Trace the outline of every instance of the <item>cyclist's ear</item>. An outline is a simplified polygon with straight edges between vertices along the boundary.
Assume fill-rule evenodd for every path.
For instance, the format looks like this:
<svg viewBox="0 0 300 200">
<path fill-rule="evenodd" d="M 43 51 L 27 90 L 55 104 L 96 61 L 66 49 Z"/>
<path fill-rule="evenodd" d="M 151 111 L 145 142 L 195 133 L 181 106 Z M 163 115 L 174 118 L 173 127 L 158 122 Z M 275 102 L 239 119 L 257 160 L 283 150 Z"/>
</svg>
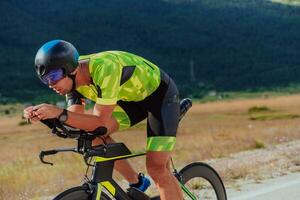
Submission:
<svg viewBox="0 0 300 200">
<path fill-rule="evenodd" d="M 79 67 L 76 67 L 74 71 L 69 74 L 73 75 L 77 75 L 76 74 L 79 69 Z"/>
</svg>

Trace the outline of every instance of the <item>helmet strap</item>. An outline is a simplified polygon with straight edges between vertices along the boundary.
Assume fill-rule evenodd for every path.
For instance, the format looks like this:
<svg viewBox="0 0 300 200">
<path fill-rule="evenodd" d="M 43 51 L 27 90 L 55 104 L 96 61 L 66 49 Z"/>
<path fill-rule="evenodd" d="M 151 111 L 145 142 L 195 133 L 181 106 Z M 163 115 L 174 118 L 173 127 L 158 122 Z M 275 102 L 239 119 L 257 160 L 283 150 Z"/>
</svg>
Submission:
<svg viewBox="0 0 300 200">
<path fill-rule="evenodd" d="M 72 80 L 72 87 L 71 91 L 75 91 L 76 87 L 76 81 L 75 83 L 76 74 L 68 74 L 70 75 L 66 75 Z"/>
</svg>

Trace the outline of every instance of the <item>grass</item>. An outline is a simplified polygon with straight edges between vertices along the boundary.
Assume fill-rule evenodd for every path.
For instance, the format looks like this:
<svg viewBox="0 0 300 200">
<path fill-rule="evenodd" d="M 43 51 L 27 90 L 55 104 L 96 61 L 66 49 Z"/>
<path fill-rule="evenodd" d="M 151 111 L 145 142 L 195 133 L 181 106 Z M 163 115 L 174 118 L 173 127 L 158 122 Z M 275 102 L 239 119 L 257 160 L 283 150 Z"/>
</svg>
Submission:
<svg viewBox="0 0 300 200">
<path fill-rule="evenodd" d="M 265 90 L 253 92 L 246 92 L 242 91 L 232 92 L 220 92 L 213 96 L 208 95 L 196 101 L 203 103 L 221 101 L 243 100 L 248 99 L 258 99 L 256 98 L 266 99 L 295 94 L 299 93 L 300 89 L 297 87 L 288 87 L 286 88 L 274 88 L 273 91 L 265 91 Z"/>
<path fill-rule="evenodd" d="M 277 111 L 271 109 L 266 106 L 253 106 L 248 109 L 248 113 L 250 121 L 251 120 L 264 121 L 271 120 L 275 120 L 292 119 L 300 117 L 300 115 L 297 114 L 285 113 Z"/>
<path fill-rule="evenodd" d="M 300 115 L 300 95 L 292 95 L 273 98 L 264 98 L 224 101 L 205 103 L 195 103 L 191 109 L 183 119 L 179 127 L 176 145 L 173 158 L 178 169 L 189 163 L 206 159 L 222 157 L 226 157 L 233 153 L 251 149 L 264 148 L 271 144 L 284 142 L 283 137 L 292 140 L 300 139 L 299 131 L 300 117 L 282 117 L 275 120 L 249 120 L 249 108 L 257 107 L 250 112 L 254 115 L 271 115 L 287 113 L 291 115 Z M 58 138 L 50 134 L 50 130 L 40 124 L 33 124 L 24 126 L 18 125 L 21 120 L 21 112 L 20 115 L 0 117 L 0 162 L 0 199 L 38 199 L 42 196 L 50 196 L 70 187 L 81 184 L 85 171 L 85 164 L 80 156 L 70 153 L 59 154 L 45 159 L 54 162 L 54 166 L 44 165 L 40 163 L 38 155 L 41 150 L 63 147 L 70 147 L 75 146 L 74 140 Z M 124 142 L 132 151 L 144 148 L 146 140 L 145 123 L 130 129 L 112 135 L 115 140 Z M 221 174 L 224 180 L 236 179 L 246 177 L 252 169 L 242 168 Z M 131 159 L 137 172 L 145 172 L 145 157 Z"/>
<path fill-rule="evenodd" d="M 193 190 L 197 190 L 205 188 L 205 182 L 204 181 L 202 182 L 198 182 L 192 183 L 192 188 Z"/>
<path fill-rule="evenodd" d="M 31 124 L 26 121 L 28 120 L 23 119 L 18 123 L 19 126 L 23 126 Z"/>
<path fill-rule="evenodd" d="M 250 107 L 248 110 L 248 114 L 252 114 L 264 112 L 268 112 L 272 111 L 271 109 L 266 106 L 252 106 L 254 107 Z"/>
<path fill-rule="evenodd" d="M 300 116 L 300 115 L 296 114 L 282 113 L 276 113 L 272 114 L 267 114 L 253 115 L 248 119 L 253 120 L 264 121 L 271 120 L 275 120 L 292 119 L 299 118 Z"/>
<path fill-rule="evenodd" d="M 298 0 L 271 0 L 272 2 L 284 4 L 295 6 L 300 6 L 300 1 Z"/>
<path fill-rule="evenodd" d="M 264 142 L 260 140 L 255 140 L 255 148 L 257 149 L 261 149 L 266 148 L 266 146 Z"/>
<path fill-rule="evenodd" d="M 6 105 L 0 105 L 0 116 L 12 116 L 16 115 L 16 114 L 21 112 L 23 110 L 23 106 L 20 104 L 10 104 Z"/>
</svg>

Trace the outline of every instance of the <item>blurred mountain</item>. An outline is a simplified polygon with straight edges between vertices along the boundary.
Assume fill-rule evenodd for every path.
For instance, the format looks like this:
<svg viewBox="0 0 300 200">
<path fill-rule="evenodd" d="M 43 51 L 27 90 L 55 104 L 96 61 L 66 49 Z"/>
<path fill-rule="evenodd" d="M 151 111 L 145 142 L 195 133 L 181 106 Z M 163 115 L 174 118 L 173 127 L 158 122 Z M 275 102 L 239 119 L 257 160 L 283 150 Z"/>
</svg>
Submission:
<svg viewBox="0 0 300 200">
<path fill-rule="evenodd" d="M 275 3 L 264 0 L 182 0 L 174 1 L 150 0 L 113 0 L 107 1 L 91 0 L 87 2 L 76 0 L 53 1 L 49 0 L 33 0 L 29 1 L 15 0 L 1 0 L 0 5 L 0 53 L 1 57 L 0 64 L 0 97 L 9 97 L 21 100 L 29 100 L 39 94 L 49 92 L 36 77 L 33 67 L 34 56 L 39 47 L 46 41 L 59 38 L 72 42 L 78 49 L 81 54 L 85 54 L 107 50 L 123 50 L 138 54 L 152 61 L 169 73 L 179 85 L 182 93 L 192 92 L 193 88 L 213 88 L 217 90 L 252 90 L 258 88 L 269 88 L 288 85 L 292 83 L 300 83 L 300 7 Z"/>
</svg>

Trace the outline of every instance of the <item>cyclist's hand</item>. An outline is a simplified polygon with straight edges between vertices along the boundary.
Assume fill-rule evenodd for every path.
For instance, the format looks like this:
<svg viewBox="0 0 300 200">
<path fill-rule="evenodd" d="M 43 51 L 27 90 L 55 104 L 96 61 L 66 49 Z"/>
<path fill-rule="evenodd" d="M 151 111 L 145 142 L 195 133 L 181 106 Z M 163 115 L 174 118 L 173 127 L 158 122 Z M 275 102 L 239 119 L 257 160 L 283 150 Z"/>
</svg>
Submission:
<svg viewBox="0 0 300 200">
<path fill-rule="evenodd" d="M 38 117 L 39 120 L 43 120 L 53 118 L 57 118 L 63 111 L 63 109 L 50 104 L 41 104 L 33 107 L 33 111 L 34 115 Z"/>
<path fill-rule="evenodd" d="M 40 121 L 39 120 L 39 119 L 34 113 L 34 106 L 30 106 L 26 108 L 25 108 L 23 112 L 23 116 L 28 120 L 32 122 Z"/>
</svg>

